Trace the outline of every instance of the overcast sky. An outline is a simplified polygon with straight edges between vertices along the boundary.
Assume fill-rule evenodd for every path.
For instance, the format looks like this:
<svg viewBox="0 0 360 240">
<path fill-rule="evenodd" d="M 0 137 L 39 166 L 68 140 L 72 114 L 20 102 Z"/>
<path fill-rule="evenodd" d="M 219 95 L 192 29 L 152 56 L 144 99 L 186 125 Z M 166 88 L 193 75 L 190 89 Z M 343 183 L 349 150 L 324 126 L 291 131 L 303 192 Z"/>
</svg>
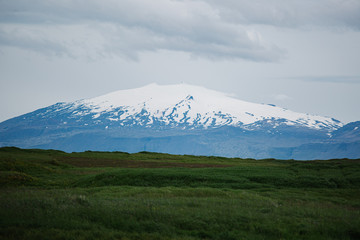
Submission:
<svg viewBox="0 0 360 240">
<path fill-rule="evenodd" d="M 360 120 L 360 0 L 250 0 L 76 0 L 0 0 L 0 121 L 26 113 L 58 102 L 69 101 L 98 96 L 112 91 L 138 87 L 155 82 L 159 84 L 175 84 L 183 82 L 233 94 L 239 99 L 259 103 L 270 103 L 296 111 L 333 117 L 345 123 Z"/>
</svg>

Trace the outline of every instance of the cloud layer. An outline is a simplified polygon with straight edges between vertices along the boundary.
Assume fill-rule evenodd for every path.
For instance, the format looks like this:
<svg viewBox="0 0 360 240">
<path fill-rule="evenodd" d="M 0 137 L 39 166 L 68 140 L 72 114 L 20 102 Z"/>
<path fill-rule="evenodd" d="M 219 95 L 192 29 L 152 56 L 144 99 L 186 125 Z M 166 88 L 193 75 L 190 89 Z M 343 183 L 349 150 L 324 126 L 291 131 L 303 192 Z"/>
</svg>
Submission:
<svg viewBox="0 0 360 240">
<path fill-rule="evenodd" d="M 211 0 L 206 1 L 219 11 L 219 15 L 225 20 L 239 24 L 262 24 L 280 27 L 299 28 L 325 27 L 328 28 L 346 28 L 360 31 L 360 1 L 356 0 L 294 0 L 290 1 L 278 0 L 254 0 L 250 1 L 244 0 L 227 0 L 223 1 Z"/>
<path fill-rule="evenodd" d="M 267 42 L 259 32 L 255 30 L 254 25 L 259 24 L 280 27 L 319 27 L 351 29 L 356 31 L 360 30 L 360 1 L 354 0 L 322 0 L 314 1 L 304 0 L 300 1 L 258 0 L 251 1 L 239 0 L 230 0 L 224 1 L 206 0 L 157 0 L 153 1 L 145 0 L 79 0 L 75 1 L 65 0 L 35 0 L 31 1 L 21 0 L 0 0 L 0 46 L 7 46 L 26 49 L 52 55 L 66 55 L 72 57 L 84 57 L 92 58 L 118 56 L 136 60 L 140 53 L 164 50 L 186 52 L 195 57 L 200 57 L 212 59 L 241 59 L 253 61 L 277 61 L 284 56 L 285 51 L 274 43 Z"/>
<path fill-rule="evenodd" d="M 360 84 L 360 76 L 303 76 L 301 77 L 292 78 L 294 79 L 309 82 L 318 82 L 325 83 L 323 82 L 330 83 L 337 83 L 356 84 Z"/>
</svg>

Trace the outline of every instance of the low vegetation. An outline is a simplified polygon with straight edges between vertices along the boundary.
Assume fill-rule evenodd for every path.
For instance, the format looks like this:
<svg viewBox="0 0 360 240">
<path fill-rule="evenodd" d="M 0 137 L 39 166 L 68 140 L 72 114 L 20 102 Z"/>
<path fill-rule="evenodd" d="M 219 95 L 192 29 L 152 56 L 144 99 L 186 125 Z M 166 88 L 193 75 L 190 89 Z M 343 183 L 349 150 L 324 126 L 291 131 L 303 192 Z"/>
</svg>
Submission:
<svg viewBox="0 0 360 240">
<path fill-rule="evenodd" d="M 98 152 L 66 153 L 60 151 L 10 148 L 0 148 L 0 239 L 179 239 L 360 239 L 360 160 L 341 159 L 312 161 L 287 161 L 271 159 L 260 160 L 196 156 L 184 156 L 144 152 L 133 154 L 118 152 Z"/>
</svg>

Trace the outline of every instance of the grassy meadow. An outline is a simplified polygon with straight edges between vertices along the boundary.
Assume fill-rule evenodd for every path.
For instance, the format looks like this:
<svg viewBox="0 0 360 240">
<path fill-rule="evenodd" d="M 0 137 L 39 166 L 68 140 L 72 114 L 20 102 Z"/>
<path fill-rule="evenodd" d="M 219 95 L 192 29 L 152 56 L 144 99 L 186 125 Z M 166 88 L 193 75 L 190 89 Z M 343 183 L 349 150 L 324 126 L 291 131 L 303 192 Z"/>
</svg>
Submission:
<svg viewBox="0 0 360 240">
<path fill-rule="evenodd" d="M 277 160 L 273 159 L 257 160 L 248 159 L 177 155 L 144 152 L 133 154 L 118 152 L 96 152 L 68 153 L 52 150 L 29 150 L 14 148 L 0 148 L 0 239 L 180 239 L 217 239 L 221 240 L 236 239 L 360 239 L 360 160 L 343 159 L 311 161 Z"/>
</svg>

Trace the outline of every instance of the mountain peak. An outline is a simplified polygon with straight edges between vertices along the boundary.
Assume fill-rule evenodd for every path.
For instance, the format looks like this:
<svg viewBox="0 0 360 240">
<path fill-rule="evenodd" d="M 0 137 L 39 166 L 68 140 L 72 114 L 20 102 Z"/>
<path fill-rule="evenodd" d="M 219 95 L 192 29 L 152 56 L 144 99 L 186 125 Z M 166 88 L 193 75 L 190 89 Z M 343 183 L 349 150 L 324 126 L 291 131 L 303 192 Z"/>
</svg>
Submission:
<svg viewBox="0 0 360 240">
<path fill-rule="evenodd" d="M 260 158 L 273 157 L 306 159 L 320 156 L 359 157 L 359 151 L 358 134 L 360 128 L 356 125 L 340 128 L 343 124 L 334 119 L 295 112 L 272 105 L 252 103 L 235 98 L 228 94 L 202 87 L 185 84 L 169 85 L 150 84 L 140 88 L 117 91 L 97 97 L 68 103 L 58 103 L 6 121 L 0 124 L 0 146 L 13 146 L 37 148 L 53 148 L 67 151 L 100 150 L 112 150 L 134 152 L 145 150 L 183 154 L 190 154 L 253 157 Z M 343 142 L 349 143 L 343 148 Z M 338 155 L 334 155 L 335 148 Z"/>
<path fill-rule="evenodd" d="M 232 126 L 244 126 L 253 124 L 257 122 L 266 120 L 276 121 L 280 120 L 283 124 L 290 125 L 299 125 L 311 128 L 332 130 L 341 126 L 341 123 L 330 118 L 299 113 L 271 105 L 252 103 L 235 98 L 228 94 L 198 86 L 186 84 L 166 85 L 159 85 L 155 83 L 138 88 L 117 91 L 97 97 L 74 102 L 70 108 L 78 115 L 95 114 L 94 118 L 98 119 L 102 115 L 106 116 L 106 120 L 131 122 L 134 124 L 138 123 L 141 125 L 157 122 L 172 126 L 183 125 L 190 127 L 217 127 L 225 125 Z"/>
</svg>

